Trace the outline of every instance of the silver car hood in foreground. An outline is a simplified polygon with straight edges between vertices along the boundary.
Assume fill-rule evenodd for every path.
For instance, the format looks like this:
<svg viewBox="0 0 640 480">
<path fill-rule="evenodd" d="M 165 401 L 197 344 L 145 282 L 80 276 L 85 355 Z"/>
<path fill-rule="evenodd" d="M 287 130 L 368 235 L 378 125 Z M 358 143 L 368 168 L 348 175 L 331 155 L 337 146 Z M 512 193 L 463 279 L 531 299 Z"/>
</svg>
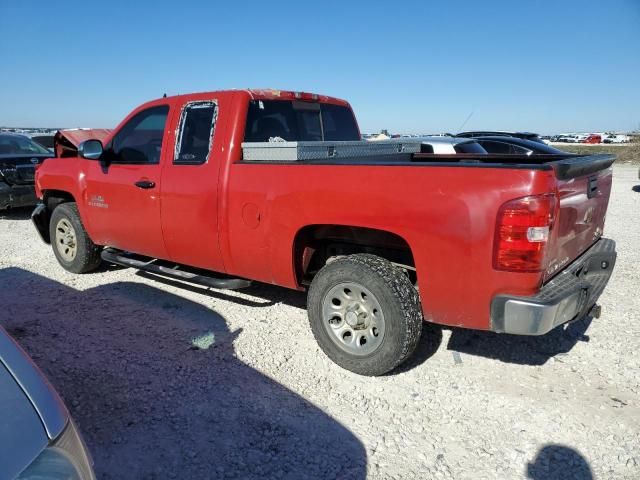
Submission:
<svg viewBox="0 0 640 480">
<path fill-rule="evenodd" d="M 49 440 L 40 418 L 29 399 L 6 368 L 0 363 L 0 478 L 13 479 L 42 452 L 48 444 Z"/>
<path fill-rule="evenodd" d="M 0 374 L 4 377 L 8 375 L 13 378 L 13 382 L 20 389 L 27 398 L 26 400 L 37 415 L 45 432 L 49 439 L 54 439 L 62 432 L 66 425 L 69 417 L 65 406 L 60 398 L 46 378 L 19 345 L 0 326 Z M 1 416 L 5 418 L 12 416 L 12 411 L 5 409 L 4 399 L 5 389 L 0 389 Z M 6 443 L 0 440 L 0 445 L 6 445 Z M 11 379 L 5 379 L 7 383 Z"/>
</svg>

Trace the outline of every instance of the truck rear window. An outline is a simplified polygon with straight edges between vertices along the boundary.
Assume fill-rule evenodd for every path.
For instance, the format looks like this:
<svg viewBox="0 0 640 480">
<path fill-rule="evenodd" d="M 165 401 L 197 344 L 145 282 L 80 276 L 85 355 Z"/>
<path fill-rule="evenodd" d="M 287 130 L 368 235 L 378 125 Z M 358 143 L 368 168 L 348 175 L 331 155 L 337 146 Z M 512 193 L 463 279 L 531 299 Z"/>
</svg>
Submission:
<svg viewBox="0 0 640 480">
<path fill-rule="evenodd" d="M 267 142 L 271 139 L 280 139 L 288 141 L 357 141 L 361 139 L 354 116 L 350 108 L 334 104 L 276 100 L 255 100 L 250 102 L 245 132 L 245 142 Z"/>
</svg>

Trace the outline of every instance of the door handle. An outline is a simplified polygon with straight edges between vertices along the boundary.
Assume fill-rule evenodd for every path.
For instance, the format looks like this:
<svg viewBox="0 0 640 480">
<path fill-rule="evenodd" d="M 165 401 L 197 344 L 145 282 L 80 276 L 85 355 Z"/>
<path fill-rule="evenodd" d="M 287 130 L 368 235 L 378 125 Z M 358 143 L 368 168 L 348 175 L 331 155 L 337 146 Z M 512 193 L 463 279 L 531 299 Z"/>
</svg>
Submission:
<svg viewBox="0 0 640 480">
<path fill-rule="evenodd" d="M 140 180 L 134 183 L 139 188 L 146 189 L 150 189 L 155 187 L 155 182 L 147 180 Z"/>
</svg>

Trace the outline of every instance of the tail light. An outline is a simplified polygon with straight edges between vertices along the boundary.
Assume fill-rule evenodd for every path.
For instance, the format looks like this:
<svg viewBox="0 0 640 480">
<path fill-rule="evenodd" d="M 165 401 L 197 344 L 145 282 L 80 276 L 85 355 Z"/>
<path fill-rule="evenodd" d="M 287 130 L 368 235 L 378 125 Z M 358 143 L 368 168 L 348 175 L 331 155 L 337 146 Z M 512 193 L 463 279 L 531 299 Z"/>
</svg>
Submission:
<svg viewBox="0 0 640 480">
<path fill-rule="evenodd" d="M 554 193 L 520 198 L 508 201 L 499 208 L 496 228 L 493 263 L 495 269 L 518 272 L 541 272 L 544 268 L 545 252 L 556 215 L 557 199 Z"/>
</svg>

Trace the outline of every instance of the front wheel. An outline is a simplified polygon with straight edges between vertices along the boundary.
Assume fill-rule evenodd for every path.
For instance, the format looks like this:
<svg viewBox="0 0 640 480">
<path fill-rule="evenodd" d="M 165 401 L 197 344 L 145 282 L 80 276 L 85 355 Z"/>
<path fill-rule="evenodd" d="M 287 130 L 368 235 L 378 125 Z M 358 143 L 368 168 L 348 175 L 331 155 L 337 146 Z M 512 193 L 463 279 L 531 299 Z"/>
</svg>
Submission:
<svg viewBox="0 0 640 480">
<path fill-rule="evenodd" d="M 419 342 L 423 317 L 417 292 L 406 275 L 399 268 L 382 258 L 367 254 L 358 254 L 340 258 L 324 266 L 315 277 L 310 287 L 308 299 L 308 312 L 311 328 L 318 344 L 329 358 L 343 368 L 362 375 L 373 376 L 384 374 L 396 367 L 411 355 Z"/>
<path fill-rule="evenodd" d="M 74 273 L 85 273 L 96 269 L 101 263 L 100 252 L 101 248 L 93 243 L 83 226 L 76 203 L 71 202 L 58 205 L 52 213 L 49 226 L 51 243 L 55 255 L 60 265 L 68 271 Z"/>
</svg>

